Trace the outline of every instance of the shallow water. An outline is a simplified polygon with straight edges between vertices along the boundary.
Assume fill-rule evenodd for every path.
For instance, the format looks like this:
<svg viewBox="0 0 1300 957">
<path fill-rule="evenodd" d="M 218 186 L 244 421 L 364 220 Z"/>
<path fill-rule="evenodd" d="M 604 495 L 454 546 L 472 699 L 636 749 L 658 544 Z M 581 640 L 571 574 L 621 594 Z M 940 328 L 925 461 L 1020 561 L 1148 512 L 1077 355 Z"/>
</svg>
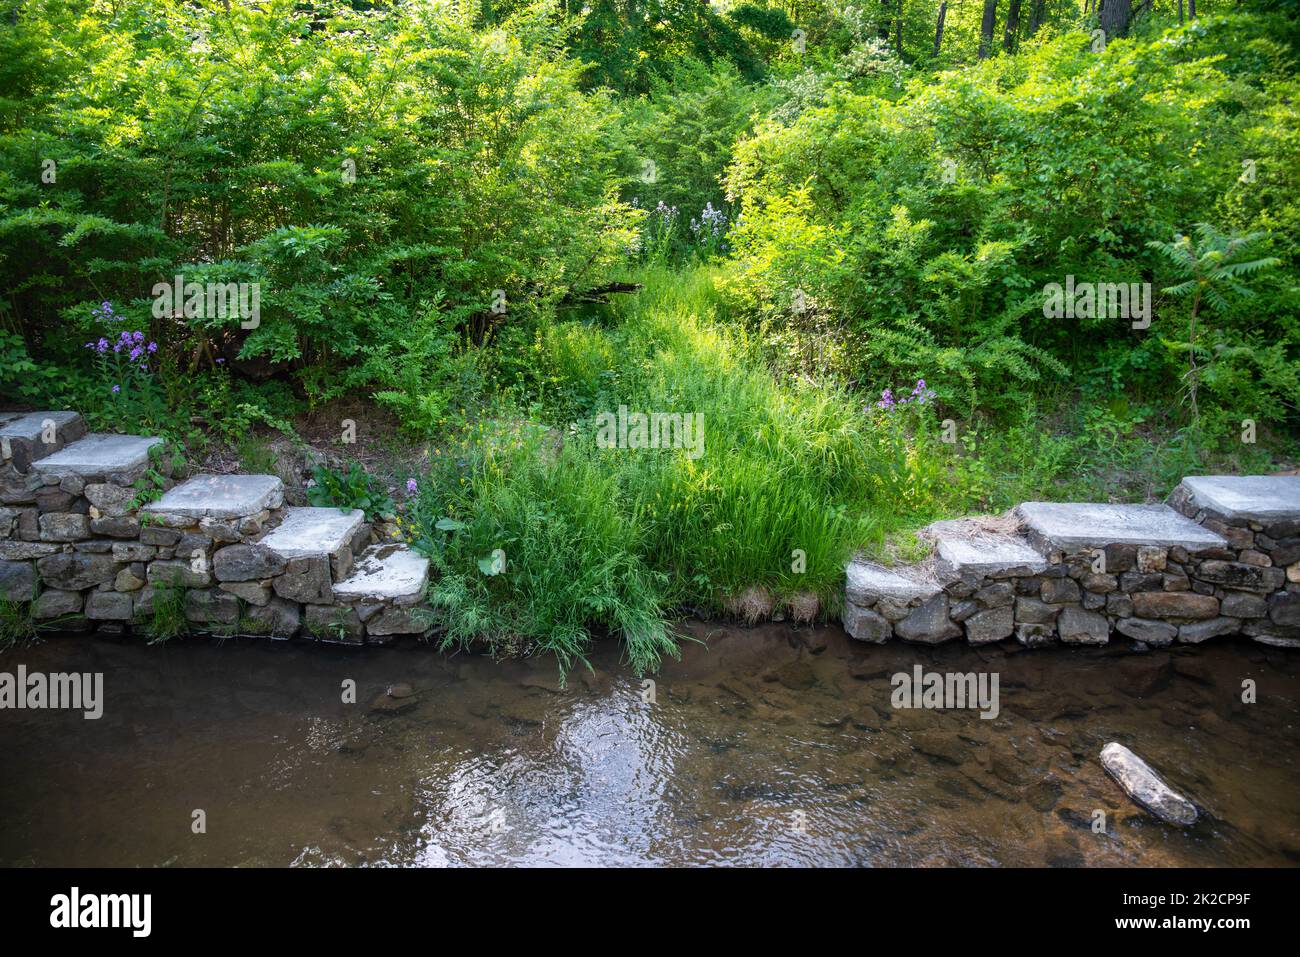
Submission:
<svg viewBox="0 0 1300 957">
<path fill-rule="evenodd" d="M 192 640 L 152 648 L 127 639 L 60 637 L 0 656 L 0 671 L 103 671 L 106 713 L 96 722 L 70 712 L 0 710 L 0 862 L 7 865 L 461 865 L 465 864 L 1020 865 L 1286 865 L 1300 862 L 1299 654 L 1228 641 L 1135 655 L 1128 643 L 1104 649 L 1020 651 L 1016 648 L 862 646 L 835 629 L 725 628 L 684 625 L 696 639 L 655 678 L 653 699 L 607 641 L 561 691 L 553 663 L 445 656 L 417 643 L 383 649 L 348 649 L 292 643 Z M 891 706 L 890 676 L 920 663 L 928 671 L 997 672 L 1002 714 L 982 721 L 976 711 L 897 710 Z M 1201 822 L 1184 832 L 1161 824 L 1129 802 L 1098 764 L 1098 751 L 1110 739 L 1126 743 L 1204 810 Z M 342 680 L 356 680 L 358 704 L 342 703 Z M 397 700 L 384 694 L 393 683 L 409 683 L 415 694 Z M 1244 679 L 1257 683 L 1258 704 L 1241 703 Z M 206 834 L 191 833 L 193 810 L 206 813 Z M 1106 832 L 1092 831 L 1093 810 L 1105 811 Z"/>
</svg>

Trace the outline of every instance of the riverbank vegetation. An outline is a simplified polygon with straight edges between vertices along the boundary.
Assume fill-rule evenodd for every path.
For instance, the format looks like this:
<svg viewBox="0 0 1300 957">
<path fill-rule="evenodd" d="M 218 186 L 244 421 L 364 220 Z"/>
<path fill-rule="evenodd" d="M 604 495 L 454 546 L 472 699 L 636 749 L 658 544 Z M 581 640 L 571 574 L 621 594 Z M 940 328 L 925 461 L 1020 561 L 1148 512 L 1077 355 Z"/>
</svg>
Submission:
<svg viewBox="0 0 1300 957">
<path fill-rule="evenodd" d="M 636 667 L 649 669 L 675 646 L 667 621 L 685 610 L 744 612 L 744 601 L 806 611 L 809 592 L 833 611 L 848 556 L 932 519 L 1051 498 L 1161 499 L 1184 473 L 1295 468 L 1300 427 L 1300 181 L 1300 105 L 1294 8 L 1268 0 L 1239 3 L 1030 2 L 847 4 L 808 0 L 703 5 L 682 0 L 456 3 L 33 0 L 0 16 L 0 383 L 8 404 L 81 409 L 97 429 L 163 434 L 186 450 L 195 469 L 221 456 L 260 471 L 276 465 L 270 442 L 312 445 L 313 502 L 357 505 L 391 516 L 435 565 L 431 596 L 449 643 L 486 641 L 497 652 L 552 651 L 572 664 L 595 635 L 621 636 Z M 601 440 L 600 423 L 620 412 L 699 417 L 703 447 L 639 448 Z M 257 289 L 258 314 L 158 305 L 157 285 L 186 282 Z"/>
</svg>

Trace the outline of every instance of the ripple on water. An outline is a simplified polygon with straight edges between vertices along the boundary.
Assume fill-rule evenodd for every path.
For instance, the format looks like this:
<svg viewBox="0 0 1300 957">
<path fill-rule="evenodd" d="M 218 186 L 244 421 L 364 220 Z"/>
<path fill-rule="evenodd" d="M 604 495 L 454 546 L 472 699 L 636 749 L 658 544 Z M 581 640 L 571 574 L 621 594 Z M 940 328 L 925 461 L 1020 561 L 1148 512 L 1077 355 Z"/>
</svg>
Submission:
<svg viewBox="0 0 1300 957">
<path fill-rule="evenodd" d="M 651 704 L 641 679 L 624 670 L 613 642 L 596 647 L 591 665 L 561 682 L 552 661 L 445 657 L 417 644 L 367 651 L 251 641 L 186 641 L 155 649 L 126 640 L 59 638 L 5 655 L 5 669 L 105 671 L 105 715 L 95 723 L 58 712 L 0 712 L 0 765 L 10 771 L 0 797 L 0 863 L 56 865 L 611 865 L 662 864 L 987 866 L 1293 864 L 1300 860 L 1300 753 L 1297 749 L 1298 655 L 1233 641 L 1133 654 L 1126 643 L 1102 649 L 1023 652 L 1017 648 L 861 646 L 835 628 L 802 631 L 775 625 L 746 630 L 687 624 L 697 639 L 655 677 Z M 1172 831 L 1131 804 L 1099 766 L 1096 755 L 1109 739 L 1132 746 L 1203 808 L 1204 820 L 1189 831 Z M 890 676 L 919 664 L 927 671 L 990 671 L 999 674 L 1001 713 L 990 721 L 971 711 L 896 710 L 890 703 Z M 188 822 L 195 807 L 209 815 L 205 841 L 191 841 Z M 1242 681 L 1258 684 L 1258 704 L 1241 702 Z M 357 705 L 342 701 L 343 679 L 356 681 Z"/>
</svg>

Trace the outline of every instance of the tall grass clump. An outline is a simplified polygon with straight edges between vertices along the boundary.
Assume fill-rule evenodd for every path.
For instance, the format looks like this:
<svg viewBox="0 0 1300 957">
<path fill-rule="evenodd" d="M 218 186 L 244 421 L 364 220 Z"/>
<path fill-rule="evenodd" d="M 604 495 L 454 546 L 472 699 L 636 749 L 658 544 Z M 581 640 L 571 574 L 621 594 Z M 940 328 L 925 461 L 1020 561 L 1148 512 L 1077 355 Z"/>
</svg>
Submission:
<svg viewBox="0 0 1300 957">
<path fill-rule="evenodd" d="M 496 434 L 478 440 L 463 471 L 430 476 L 421 491 L 416 524 L 423 549 L 431 553 L 441 575 L 429 597 L 447 618 L 447 643 L 483 640 L 498 650 L 554 651 L 564 667 L 576 660 L 596 632 L 622 635 L 633 667 L 650 670 L 675 647 L 664 619 L 685 608 L 718 609 L 747 586 L 762 586 L 779 599 L 812 590 L 834 609 L 845 563 L 855 550 L 893 525 L 934 511 L 947 486 L 946 453 L 924 408 L 881 410 L 831 383 L 775 377 L 742 327 L 723 321 L 714 283 L 716 268 L 704 267 L 686 274 L 647 272 L 642 292 L 598 321 L 556 323 L 538 331 L 533 378 L 522 384 L 522 401 L 539 421 L 521 428 L 517 419 L 499 422 Z M 703 424 L 703 455 L 687 449 L 600 448 L 596 440 L 598 415 L 616 414 L 620 404 L 632 411 L 698 415 Z"/>
<path fill-rule="evenodd" d="M 32 614 L 33 602 L 4 599 L 0 601 L 0 652 L 6 651 L 16 646 L 34 641 L 37 636 L 37 626 Z"/>
<path fill-rule="evenodd" d="M 428 596 L 445 617 L 444 646 L 482 640 L 495 652 L 549 652 L 555 654 L 563 671 L 580 661 L 594 629 L 623 636 L 629 662 L 638 672 L 654 668 L 664 654 L 675 654 L 675 644 L 664 623 L 665 579 L 644 563 L 638 525 L 613 472 L 577 442 L 557 451 L 547 437 L 533 430 L 504 445 L 487 448 L 463 491 L 444 502 L 453 515 L 434 524 L 429 550 L 439 575 Z"/>
</svg>

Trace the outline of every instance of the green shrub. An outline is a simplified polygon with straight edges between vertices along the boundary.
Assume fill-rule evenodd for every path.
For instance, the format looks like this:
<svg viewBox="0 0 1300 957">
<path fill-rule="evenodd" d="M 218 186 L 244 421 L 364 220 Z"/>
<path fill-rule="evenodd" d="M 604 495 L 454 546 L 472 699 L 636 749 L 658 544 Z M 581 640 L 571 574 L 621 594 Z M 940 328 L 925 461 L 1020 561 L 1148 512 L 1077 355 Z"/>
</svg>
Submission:
<svg viewBox="0 0 1300 957">
<path fill-rule="evenodd" d="M 307 489 L 307 497 L 313 506 L 363 510 L 368 521 L 391 515 L 395 512 L 396 508 L 394 501 L 377 478 L 368 474 L 360 463 L 353 462 L 341 469 L 335 469 L 323 464 L 316 466 L 312 471 L 313 484 Z"/>
<path fill-rule="evenodd" d="M 803 110 L 791 123 L 767 122 L 740 148 L 727 185 L 743 216 L 730 237 L 737 254 L 727 288 L 740 307 L 756 316 L 778 361 L 802 372 L 809 352 L 823 358 L 820 369 L 868 383 L 927 378 L 948 406 L 966 415 L 982 408 L 1008 416 L 1073 373 L 1089 376 L 1100 354 L 1111 364 L 1120 350 L 1143 353 L 1150 338 L 1172 338 L 1182 320 L 1178 304 L 1157 300 L 1153 327 L 1143 334 L 1119 318 L 1053 319 L 1043 314 L 1043 290 L 1054 281 L 1159 282 L 1162 265 L 1148 243 L 1167 239 L 1229 204 L 1239 231 L 1269 230 L 1286 264 L 1295 269 L 1295 192 L 1285 189 L 1295 167 L 1293 82 L 1280 45 L 1266 36 L 1274 22 L 1252 17 L 1213 17 L 1146 39 L 1117 40 L 1094 54 L 1085 35 L 1069 34 L 963 69 L 913 79 L 899 98 L 833 85 L 820 106 Z M 1241 332 L 1222 341 L 1229 364 L 1260 388 L 1257 417 L 1278 424 L 1295 418 L 1294 381 L 1285 370 L 1300 361 L 1292 280 L 1265 291 L 1232 321 Z M 1130 364 L 1126 389 L 1166 396 L 1177 386 L 1168 363 Z M 1242 377 L 1205 385 L 1219 405 L 1239 407 Z M 1270 157 L 1255 186 L 1242 183 L 1242 160 L 1258 150 Z M 848 343 L 844 348 L 818 349 L 824 338 Z"/>
</svg>

